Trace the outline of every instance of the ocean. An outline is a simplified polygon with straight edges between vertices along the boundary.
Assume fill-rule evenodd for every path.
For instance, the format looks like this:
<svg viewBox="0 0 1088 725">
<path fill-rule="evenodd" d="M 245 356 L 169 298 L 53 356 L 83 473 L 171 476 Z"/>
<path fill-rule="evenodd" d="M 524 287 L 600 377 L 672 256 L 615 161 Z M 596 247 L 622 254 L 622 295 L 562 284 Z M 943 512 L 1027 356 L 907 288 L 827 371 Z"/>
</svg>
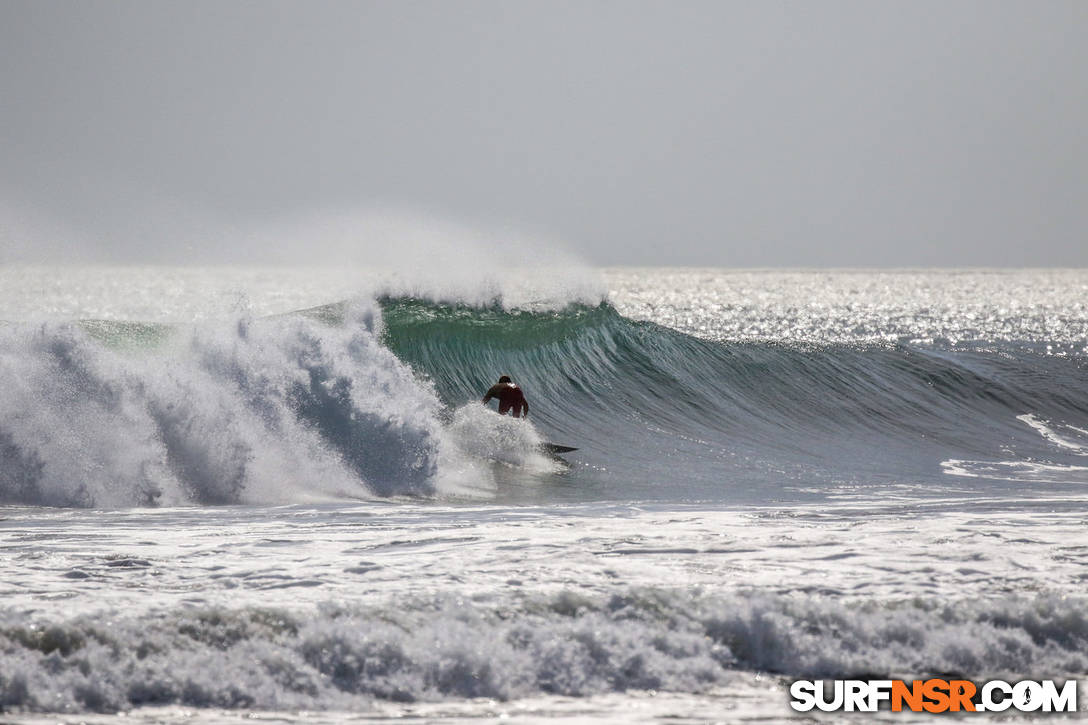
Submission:
<svg viewBox="0 0 1088 725">
<path fill-rule="evenodd" d="M 353 269 L 7 267 L 0 268 L 0 708 L 10 722 L 208 723 L 229 721 L 320 722 L 791 722 L 842 717 L 792 711 L 788 686 L 797 679 L 1088 679 L 1088 270 L 762 270 L 682 269 L 526 270 L 498 279 L 413 279 Z M 499 417 L 478 402 L 501 373 L 514 377 L 532 406 L 527 420 Z M 919 722 L 926 717 L 886 712 L 850 721 Z M 557 460 L 541 452 L 542 441 L 579 448 Z"/>
</svg>

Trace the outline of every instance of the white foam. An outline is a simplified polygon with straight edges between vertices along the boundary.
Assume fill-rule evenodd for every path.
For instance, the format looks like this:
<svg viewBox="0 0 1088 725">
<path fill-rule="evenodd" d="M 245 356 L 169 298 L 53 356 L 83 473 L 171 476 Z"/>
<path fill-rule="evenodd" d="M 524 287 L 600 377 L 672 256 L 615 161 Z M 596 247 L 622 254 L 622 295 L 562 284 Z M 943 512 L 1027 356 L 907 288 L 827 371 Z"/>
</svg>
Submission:
<svg viewBox="0 0 1088 725">
<path fill-rule="evenodd" d="M 556 470 L 556 464 L 541 452 L 542 439 L 529 420 L 498 415 L 481 404 L 471 403 L 455 410 L 449 431 L 458 445 L 465 453 L 479 458 L 515 466 L 531 471 L 547 472 Z"/>
<path fill-rule="evenodd" d="M 2 491 L 8 501 L 95 507 L 293 501 L 312 496 L 429 495 L 436 491 L 438 462 L 444 438 L 435 393 L 377 341 L 378 309 L 366 304 L 350 308 L 343 326 L 332 328 L 303 318 L 243 319 L 227 325 L 210 324 L 178 331 L 170 341 L 153 350 L 128 351 L 105 348 L 73 324 L 13 325 L 0 331 L 0 369 L 11 383 L 0 393 L 0 453 L 4 458 Z"/>
<path fill-rule="evenodd" d="M 137 705 L 174 703 L 193 707 L 347 709 L 365 707 L 372 698 L 404 702 L 480 698 L 504 701 L 547 693 L 576 696 L 633 690 L 700 692 L 729 683 L 741 671 L 771 672 L 790 678 L 871 676 L 912 678 L 942 673 L 968 673 L 972 679 L 1067 678 L 1085 671 L 1088 622 L 1082 615 L 1085 601 L 1047 596 L 1011 596 L 982 602 L 967 598 L 939 603 L 922 597 L 900 602 L 852 602 L 830 597 L 787 597 L 765 593 L 696 594 L 659 589 L 616 589 L 602 597 L 571 590 L 499 608 L 446 596 L 385 602 L 382 606 L 326 605 L 314 610 L 188 607 L 139 617 L 113 612 L 100 617 L 41 621 L 7 615 L 0 622 L 0 689 L 6 709 L 33 711 L 119 711 Z"/>
</svg>

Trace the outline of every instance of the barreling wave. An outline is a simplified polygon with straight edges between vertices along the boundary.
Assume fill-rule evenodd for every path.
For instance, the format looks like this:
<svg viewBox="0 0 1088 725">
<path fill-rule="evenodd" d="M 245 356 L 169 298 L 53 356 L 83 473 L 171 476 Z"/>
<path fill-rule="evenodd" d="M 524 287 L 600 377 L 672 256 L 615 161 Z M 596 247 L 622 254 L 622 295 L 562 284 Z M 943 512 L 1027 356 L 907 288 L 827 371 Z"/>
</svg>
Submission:
<svg viewBox="0 0 1088 725">
<path fill-rule="evenodd" d="M 276 502 L 325 497 L 504 495 L 500 481 L 518 479 L 518 494 L 545 501 L 552 497 L 702 500 L 754 503 L 798 501 L 846 495 L 870 496 L 878 487 L 946 489 L 952 494 L 995 493 L 1003 486 L 1045 485 L 1048 491 L 1088 483 L 1083 466 L 1088 442 L 1088 375 L 1084 359 L 1047 356 L 1021 346 L 956 348 L 933 345 L 807 345 L 713 342 L 624 317 L 606 303 L 534 311 L 388 297 L 375 302 L 343 303 L 292 315 L 194 327 L 98 322 L 8 325 L 0 329 L 0 370 L 8 384 L 0 393 L 0 503 L 98 507 Z M 531 425 L 490 415 L 473 402 L 504 372 L 523 385 L 531 402 Z M 535 452 L 542 439 L 580 447 L 572 468 L 558 467 Z M 494 461 L 527 475 L 520 477 L 495 469 Z M 539 486 L 555 474 L 563 486 Z"/>
<path fill-rule="evenodd" d="M 895 479 L 913 484 L 946 483 L 941 462 L 1016 454 L 1021 460 L 1049 460 L 1073 475 L 1065 483 L 1085 483 L 1069 460 L 1080 461 L 1085 450 L 1059 446 L 1024 417 L 1081 431 L 1088 416 L 1088 373 L 1084 359 L 1050 356 L 1031 351 L 1040 345 L 978 346 L 972 349 L 910 344 L 820 345 L 766 342 L 724 343 L 699 339 L 655 324 L 628 320 L 606 303 L 543 313 L 442 304 L 406 298 L 382 299 L 385 327 L 382 340 L 402 360 L 431 381 L 446 404 L 459 405 L 506 372 L 524 386 L 533 404 L 533 419 L 550 437 L 585 446 L 584 459 L 612 472 L 596 478 L 606 488 L 614 482 L 654 499 L 663 486 L 692 498 L 765 498 L 769 489 L 782 496 L 782 482 L 871 483 Z"/>
</svg>

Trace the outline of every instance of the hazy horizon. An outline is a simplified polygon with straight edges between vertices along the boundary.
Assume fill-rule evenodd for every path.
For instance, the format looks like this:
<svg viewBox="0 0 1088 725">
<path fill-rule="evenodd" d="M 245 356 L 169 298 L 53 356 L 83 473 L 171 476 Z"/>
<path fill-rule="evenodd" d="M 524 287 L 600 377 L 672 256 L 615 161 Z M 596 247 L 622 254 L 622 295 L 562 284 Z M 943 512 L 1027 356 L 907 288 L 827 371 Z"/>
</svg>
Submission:
<svg viewBox="0 0 1088 725">
<path fill-rule="evenodd" d="M 1088 5 L 1071 0 L 1047 2 L 744 3 L 740 2 L 220 2 L 0 2 L 0 263 L 209 264 L 430 264 L 470 247 L 469 264 L 574 260 L 595 266 L 713 266 L 729 268 L 979 268 L 1088 266 L 1088 82 Z"/>
</svg>

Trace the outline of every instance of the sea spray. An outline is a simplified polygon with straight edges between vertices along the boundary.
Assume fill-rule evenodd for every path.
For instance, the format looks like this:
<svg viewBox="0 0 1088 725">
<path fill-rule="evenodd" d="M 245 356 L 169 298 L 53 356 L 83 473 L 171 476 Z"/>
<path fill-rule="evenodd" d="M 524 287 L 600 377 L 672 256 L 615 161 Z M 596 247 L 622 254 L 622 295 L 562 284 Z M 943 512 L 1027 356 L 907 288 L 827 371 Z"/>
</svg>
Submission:
<svg viewBox="0 0 1088 725">
<path fill-rule="evenodd" d="M 11 383 L 1 395 L 0 448 L 5 473 L 0 494 L 9 502 L 98 507 L 191 503 L 217 504 L 298 499 L 307 495 L 433 495 L 441 435 L 435 395 L 376 340 L 381 314 L 371 304 L 349 305 L 344 324 L 332 327 L 299 316 L 180 328 L 169 340 L 153 349 L 135 351 L 103 345 L 74 324 L 11 325 L 0 331 L 0 364 Z"/>
<path fill-rule="evenodd" d="M 541 448 L 542 440 L 539 433 L 527 419 L 496 415 L 484 406 L 474 402 L 460 407 L 454 411 L 448 431 L 456 439 L 461 450 L 468 455 L 517 467 L 524 470 L 542 473 L 559 471 L 559 465 L 543 453 Z"/>
</svg>

